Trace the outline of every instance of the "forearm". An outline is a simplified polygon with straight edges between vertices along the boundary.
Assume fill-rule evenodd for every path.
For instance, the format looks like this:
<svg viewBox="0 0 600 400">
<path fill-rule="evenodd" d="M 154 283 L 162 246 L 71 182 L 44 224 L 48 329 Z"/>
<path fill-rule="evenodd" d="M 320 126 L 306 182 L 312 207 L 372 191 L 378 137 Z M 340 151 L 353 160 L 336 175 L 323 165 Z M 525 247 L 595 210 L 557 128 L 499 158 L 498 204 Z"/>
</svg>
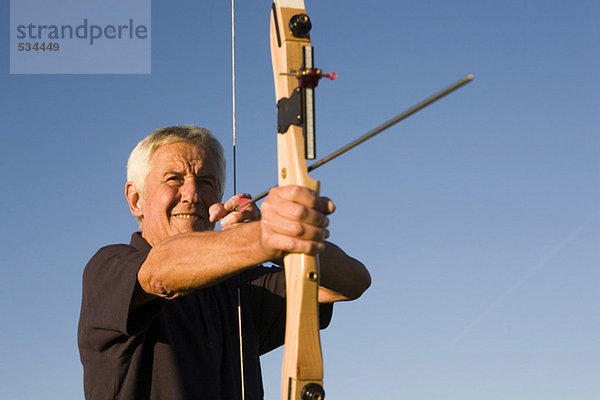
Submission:
<svg viewBox="0 0 600 400">
<path fill-rule="evenodd" d="M 138 280 L 143 290 L 147 293 L 168 298 L 178 297 L 199 288 L 211 286 L 250 267 L 268 260 L 267 254 L 263 251 L 260 241 L 260 224 L 256 222 L 251 222 L 223 231 L 190 232 L 171 237 L 153 247 L 138 274 Z"/>
<path fill-rule="evenodd" d="M 365 266 L 359 261 L 346 254 L 341 248 L 330 242 L 325 242 L 325 250 L 319 255 L 320 273 L 320 285 L 318 294 L 320 303 L 329 303 L 341 301 L 348 301 L 357 299 L 367 290 L 371 283 L 371 278 L 369 273 Z M 283 259 L 275 259 L 270 261 L 282 267 L 284 267 Z"/>
<path fill-rule="evenodd" d="M 319 295 L 319 302 L 324 303 L 353 300 L 358 298 L 367 290 L 371 283 L 371 278 L 369 273 L 365 266 L 359 261 L 349 256 L 341 249 L 333 243 L 326 242 L 326 247 L 324 252 L 320 254 L 320 273 L 321 277 Z"/>
</svg>

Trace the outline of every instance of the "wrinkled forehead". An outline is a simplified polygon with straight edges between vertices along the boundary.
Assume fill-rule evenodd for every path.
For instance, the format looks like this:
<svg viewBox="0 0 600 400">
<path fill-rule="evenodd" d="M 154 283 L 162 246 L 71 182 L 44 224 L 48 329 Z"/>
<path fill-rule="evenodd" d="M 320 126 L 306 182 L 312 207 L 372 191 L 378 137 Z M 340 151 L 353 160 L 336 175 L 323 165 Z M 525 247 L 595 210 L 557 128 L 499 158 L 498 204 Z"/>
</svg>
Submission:
<svg viewBox="0 0 600 400">
<path fill-rule="evenodd" d="M 161 146 L 154 151 L 150 161 L 151 169 L 154 170 L 157 168 L 161 169 L 165 167 L 174 167 L 178 166 L 183 167 L 191 166 L 200 167 L 216 167 L 215 157 L 203 146 L 185 142 L 172 142 Z"/>
</svg>

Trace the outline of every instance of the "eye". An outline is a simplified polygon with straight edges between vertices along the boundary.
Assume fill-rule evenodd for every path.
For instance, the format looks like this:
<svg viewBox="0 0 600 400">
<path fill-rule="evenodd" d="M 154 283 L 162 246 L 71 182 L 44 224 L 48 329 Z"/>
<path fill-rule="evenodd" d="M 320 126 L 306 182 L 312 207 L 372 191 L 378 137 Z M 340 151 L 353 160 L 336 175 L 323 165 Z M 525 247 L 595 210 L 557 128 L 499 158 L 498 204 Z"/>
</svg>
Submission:
<svg viewBox="0 0 600 400">
<path fill-rule="evenodd" d="M 202 177 L 204 178 L 199 178 L 197 181 L 198 185 L 205 186 L 210 186 L 211 188 L 215 188 L 216 186 L 216 182 L 214 179 L 207 177 Z"/>
<path fill-rule="evenodd" d="M 166 177 L 166 182 L 170 184 L 177 184 L 183 181 L 183 179 L 181 176 L 177 175 L 169 175 L 167 176 Z"/>
</svg>

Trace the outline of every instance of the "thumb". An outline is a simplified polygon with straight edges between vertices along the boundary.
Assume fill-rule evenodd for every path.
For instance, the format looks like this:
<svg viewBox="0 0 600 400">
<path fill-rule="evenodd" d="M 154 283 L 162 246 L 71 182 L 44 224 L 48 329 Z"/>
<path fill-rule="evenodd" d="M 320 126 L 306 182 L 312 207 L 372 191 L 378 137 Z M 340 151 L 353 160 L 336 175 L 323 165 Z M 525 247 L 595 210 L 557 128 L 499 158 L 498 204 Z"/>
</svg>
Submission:
<svg viewBox="0 0 600 400">
<path fill-rule="evenodd" d="M 223 203 L 215 203 L 209 207 L 209 220 L 211 223 L 215 223 L 228 214 L 228 212 L 225 208 Z"/>
</svg>

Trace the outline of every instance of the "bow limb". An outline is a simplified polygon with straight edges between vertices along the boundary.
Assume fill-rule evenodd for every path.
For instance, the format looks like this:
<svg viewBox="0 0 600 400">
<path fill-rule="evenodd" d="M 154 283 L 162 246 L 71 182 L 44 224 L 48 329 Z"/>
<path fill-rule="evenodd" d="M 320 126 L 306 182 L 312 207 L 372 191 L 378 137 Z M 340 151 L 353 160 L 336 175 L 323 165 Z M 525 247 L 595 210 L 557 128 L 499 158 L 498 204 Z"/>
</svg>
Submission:
<svg viewBox="0 0 600 400">
<path fill-rule="evenodd" d="M 325 398 L 322 387 L 323 375 L 323 367 L 319 331 L 318 304 L 319 276 L 319 267 L 318 256 L 294 253 L 285 255 L 284 260 L 287 304 L 286 309 L 286 326 L 282 375 L 282 400 L 296 400 L 300 399 L 317 400 Z M 305 138 L 308 132 L 303 132 L 303 127 L 292 124 L 288 126 L 281 122 L 284 108 L 280 102 L 291 99 L 298 86 L 298 79 L 294 74 L 306 65 L 306 57 L 312 58 L 312 50 L 308 33 L 292 33 L 289 22 L 300 16 L 300 24 L 304 23 L 306 14 L 303 0 L 274 0 L 271 17 L 271 50 L 276 96 L 278 103 L 279 116 L 277 140 L 278 156 L 278 180 L 280 186 L 291 185 L 304 186 L 318 193 L 319 182 L 308 177 Z M 305 130 L 315 131 L 312 127 L 307 128 L 314 120 L 312 113 L 312 88 L 307 95 L 302 91 L 302 117 Z"/>
</svg>

